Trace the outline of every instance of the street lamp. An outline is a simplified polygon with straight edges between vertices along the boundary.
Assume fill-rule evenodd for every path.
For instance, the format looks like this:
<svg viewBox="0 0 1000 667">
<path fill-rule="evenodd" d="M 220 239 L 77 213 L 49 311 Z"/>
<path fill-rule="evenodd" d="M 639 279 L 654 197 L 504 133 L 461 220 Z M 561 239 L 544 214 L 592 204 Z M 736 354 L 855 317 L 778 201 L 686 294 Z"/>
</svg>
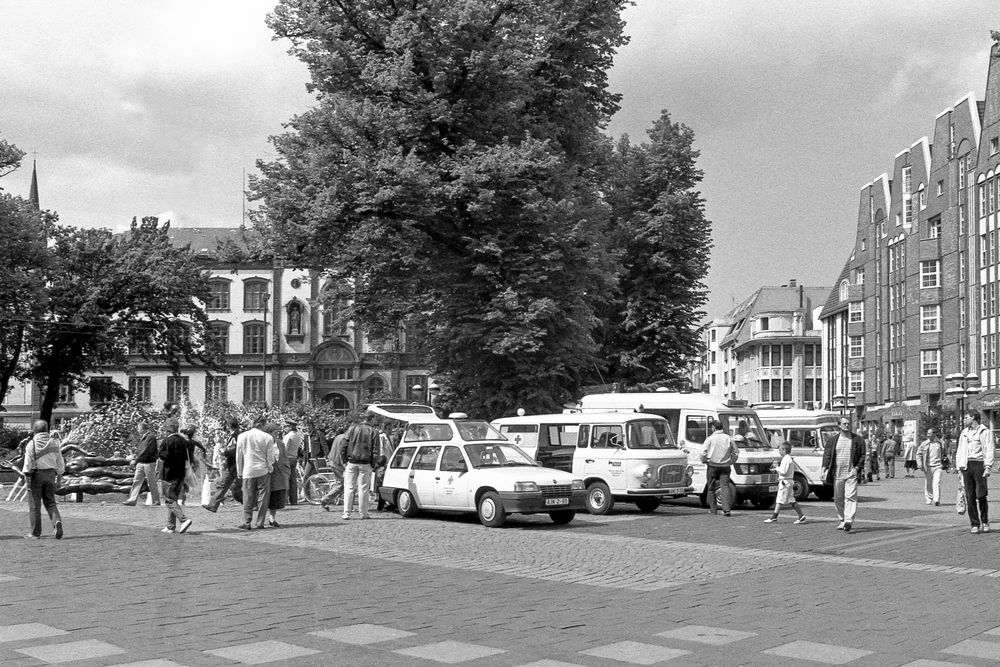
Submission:
<svg viewBox="0 0 1000 667">
<path fill-rule="evenodd" d="M 850 411 L 851 428 L 853 432 L 853 413 L 856 406 L 854 397 L 853 396 L 848 397 L 842 394 L 838 394 L 833 396 L 831 400 L 833 409 L 837 410 L 840 416 L 843 417 L 846 411 Z"/>
<path fill-rule="evenodd" d="M 945 395 L 956 400 L 956 421 L 955 428 L 960 429 L 964 418 L 965 402 L 966 398 L 971 398 L 978 394 L 982 389 L 980 380 L 977 374 L 971 373 L 964 375 L 960 373 L 954 373 L 946 376 L 945 381 L 952 384 L 949 388 L 945 390 Z"/>
<path fill-rule="evenodd" d="M 440 390 L 439 386 L 435 381 L 430 380 L 426 388 L 426 393 L 423 386 L 419 383 L 414 384 L 411 388 L 414 394 L 422 399 L 422 402 L 432 406 L 433 398 Z"/>
<path fill-rule="evenodd" d="M 267 403 L 266 383 L 267 373 L 267 342 L 268 338 L 267 325 L 267 315 L 268 301 L 270 297 L 270 293 L 262 293 L 263 322 L 263 340 L 261 356 L 262 372 L 261 398 L 263 403 Z"/>
</svg>

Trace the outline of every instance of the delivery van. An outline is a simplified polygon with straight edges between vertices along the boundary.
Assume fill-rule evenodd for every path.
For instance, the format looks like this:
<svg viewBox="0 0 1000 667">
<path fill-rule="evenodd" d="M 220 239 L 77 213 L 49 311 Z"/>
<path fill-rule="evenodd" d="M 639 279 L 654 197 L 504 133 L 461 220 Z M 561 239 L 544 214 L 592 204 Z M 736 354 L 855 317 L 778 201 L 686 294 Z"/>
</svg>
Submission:
<svg viewBox="0 0 1000 667">
<path fill-rule="evenodd" d="M 642 513 L 656 511 L 664 497 L 680 497 L 692 493 L 692 469 L 684 452 L 678 450 L 666 420 L 658 415 L 631 413 L 586 414 L 572 413 L 507 417 L 494 420 L 490 423 L 516 445 L 544 466 L 564 470 L 584 479 L 587 490 L 587 510 L 593 514 L 606 514 L 612 510 L 616 502 L 634 503 Z"/>
<path fill-rule="evenodd" d="M 763 425 L 771 434 L 771 444 L 776 447 L 781 442 L 789 442 L 792 446 L 792 455 L 795 463 L 794 494 L 798 501 L 804 500 L 812 491 L 820 500 L 830 500 L 833 496 L 833 487 L 826 484 L 821 475 L 823 453 L 826 440 L 832 436 L 839 434 L 838 421 L 839 415 L 833 412 L 825 411 L 794 409 L 758 409 L 757 413 Z"/>
<path fill-rule="evenodd" d="M 702 506 L 707 508 L 707 465 L 701 462 L 701 456 L 705 449 L 704 442 L 711 433 L 710 423 L 719 419 L 725 431 L 733 437 L 740 451 L 738 459 L 732 468 L 730 492 L 735 504 L 747 501 L 760 508 L 773 507 L 778 487 L 777 464 L 781 459 L 770 445 L 766 433 L 757 415 L 745 401 L 724 401 L 708 394 L 663 392 L 646 393 L 610 393 L 585 395 L 578 406 L 585 413 L 608 411 L 638 411 L 662 416 L 668 421 L 671 431 L 676 434 L 678 446 L 687 453 L 689 463 L 693 468 L 693 493 L 697 495 Z"/>
</svg>

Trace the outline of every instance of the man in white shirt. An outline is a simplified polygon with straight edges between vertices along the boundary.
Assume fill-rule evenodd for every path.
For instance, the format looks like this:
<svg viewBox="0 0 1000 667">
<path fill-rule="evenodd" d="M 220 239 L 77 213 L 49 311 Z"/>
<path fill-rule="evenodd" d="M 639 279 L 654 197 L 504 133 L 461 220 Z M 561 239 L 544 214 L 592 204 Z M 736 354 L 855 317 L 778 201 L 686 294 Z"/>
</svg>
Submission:
<svg viewBox="0 0 1000 667">
<path fill-rule="evenodd" d="M 980 423 L 980 415 L 976 410 L 969 410 L 965 416 L 965 427 L 960 435 L 956 457 L 956 466 L 963 478 L 967 508 L 973 534 L 990 532 L 988 513 L 987 482 L 994 461 L 994 445 L 991 431 Z"/>
<path fill-rule="evenodd" d="M 724 430 L 722 423 L 715 419 L 712 423 L 713 432 L 704 442 L 705 449 L 702 457 L 707 466 L 706 474 L 708 479 L 707 494 L 711 514 L 717 514 L 718 510 L 716 495 L 716 488 L 720 489 L 722 504 L 723 516 L 730 516 L 733 499 L 731 495 L 731 467 L 737 460 L 739 451 L 733 440 Z"/>
<path fill-rule="evenodd" d="M 256 510 L 256 528 L 262 529 L 267 518 L 269 493 L 270 489 L 269 476 L 278 457 L 278 451 L 274 438 L 262 428 L 267 421 L 266 417 L 260 416 L 254 422 L 253 428 L 240 434 L 237 438 L 237 474 L 243 481 L 243 499 L 244 521 L 240 528 L 250 531 Z"/>
</svg>

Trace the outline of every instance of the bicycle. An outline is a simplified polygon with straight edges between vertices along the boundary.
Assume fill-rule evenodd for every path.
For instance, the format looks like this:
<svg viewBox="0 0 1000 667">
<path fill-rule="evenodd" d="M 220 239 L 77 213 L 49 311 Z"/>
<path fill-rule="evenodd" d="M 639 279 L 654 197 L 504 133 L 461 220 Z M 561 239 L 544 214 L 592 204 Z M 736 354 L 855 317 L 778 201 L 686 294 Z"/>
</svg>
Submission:
<svg viewBox="0 0 1000 667">
<path fill-rule="evenodd" d="M 311 471 L 307 476 L 303 469 L 297 466 L 299 478 L 300 500 L 312 504 L 319 504 L 330 491 L 339 486 L 339 491 L 333 497 L 332 504 L 343 504 L 343 481 L 341 476 L 332 468 L 327 465 L 325 459 L 310 459 Z"/>
</svg>

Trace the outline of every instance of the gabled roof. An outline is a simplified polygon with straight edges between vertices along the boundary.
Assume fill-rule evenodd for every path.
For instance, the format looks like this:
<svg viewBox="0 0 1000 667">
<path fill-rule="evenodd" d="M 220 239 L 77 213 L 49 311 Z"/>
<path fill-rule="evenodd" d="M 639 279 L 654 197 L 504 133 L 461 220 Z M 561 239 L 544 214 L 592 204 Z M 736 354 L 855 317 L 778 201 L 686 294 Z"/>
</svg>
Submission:
<svg viewBox="0 0 1000 667">
<path fill-rule="evenodd" d="M 842 281 L 849 279 L 850 271 L 850 260 L 844 266 L 834 286 L 830 291 L 823 309 L 820 315 L 820 319 L 825 319 L 830 316 L 847 308 L 849 303 L 845 302 L 841 302 L 839 294 L 839 287 Z"/>
<path fill-rule="evenodd" d="M 167 231 L 173 245 L 179 247 L 190 246 L 190 250 L 196 254 L 207 254 L 214 255 L 219 247 L 224 244 L 233 244 L 240 250 L 247 251 L 251 242 L 260 236 L 254 231 L 238 227 L 172 227 Z"/>
<path fill-rule="evenodd" d="M 806 318 L 811 317 L 811 310 L 829 294 L 829 287 L 782 286 L 784 287 L 764 287 L 759 289 L 749 298 L 745 300 L 725 316 L 736 324 L 720 342 L 720 347 L 733 343 L 740 344 L 750 339 L 749 328 L 745 325 L 749 319 L 755 316 L 770 313 L 789 313 L 802 312 Z M 809 329 L 814 327 L 805 326 Z"/>
</svg>

